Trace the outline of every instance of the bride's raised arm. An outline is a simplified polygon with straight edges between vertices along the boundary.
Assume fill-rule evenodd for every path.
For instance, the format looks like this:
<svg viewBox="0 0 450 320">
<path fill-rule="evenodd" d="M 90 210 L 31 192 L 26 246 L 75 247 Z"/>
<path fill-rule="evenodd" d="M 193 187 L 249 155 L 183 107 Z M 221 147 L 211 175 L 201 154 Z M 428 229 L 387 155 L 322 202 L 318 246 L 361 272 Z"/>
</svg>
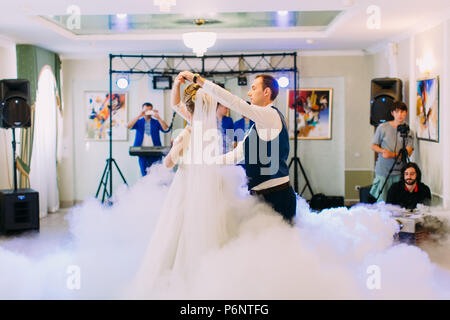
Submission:
<svg viewBox="0 0 450 320">
<path fill-rule="evenodd" d="M 175 80 L 172 90 L 171 95 L 171 105 L 174 110 L 185 120 L 189 122 L 190 122 L 190 115 L 186 108 L 186 107 L 181 101 L 180 90 L 181 84 L 186 82 L 182 76 L 178 75 Z"/>
</svg>

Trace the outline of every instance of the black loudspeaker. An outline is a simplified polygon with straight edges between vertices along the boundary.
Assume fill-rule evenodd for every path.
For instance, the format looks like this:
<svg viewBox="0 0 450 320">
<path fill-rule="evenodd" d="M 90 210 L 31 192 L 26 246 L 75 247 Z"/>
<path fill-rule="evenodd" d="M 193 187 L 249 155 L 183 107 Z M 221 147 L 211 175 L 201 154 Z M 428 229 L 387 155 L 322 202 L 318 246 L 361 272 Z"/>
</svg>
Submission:
<svg viewBox="0 0 450 320">
<path fill-rule="evenodd" d="M 393 120 L 393 117 L 391 113 L 391 108 L 394 101 L 402 101 L 402 80 L 395 78 L 377 78 L 371 80 L 371 99 L 370 120 L 370 124 L 374 126 L 378 126 L 379 124 L 384 122 Z"/>
<path fill-rule="evenodd" d="M 37 191 L 30 189 L 20 189 L 15 192 L 12 190 L 0 190 L 0 233 L 5 233 L 17 231 L 34 230 L 39 230 L 39 196 Z"/>
<path fill-rule="evenodd" d="M 370 194 L 370 190 L 372 186 L 371 184 L 370 186 L 368 186 L 360 187 L 359 189 L 360 203 L 372 204 L 376 202 L 376 199 Z"/>
<path fill-rule="evenodd" d="M 8 79 L 0 81 L 0 128 L 25 128 L 31 126 L 31 109 L 30 84 L 28 80 L 18 79 Z"/>
<path fill-rule="evenodd" d="M 319 194 L 314 194 L 311 200 L 310 201 L 310 208 L 317 211 L 321 211 L 321 210 L 330 208 L 343 207 L 344 205 L 344 197 L 340 196 L 327 196 L 321 193 L 317 193 Z"/>
</svg>

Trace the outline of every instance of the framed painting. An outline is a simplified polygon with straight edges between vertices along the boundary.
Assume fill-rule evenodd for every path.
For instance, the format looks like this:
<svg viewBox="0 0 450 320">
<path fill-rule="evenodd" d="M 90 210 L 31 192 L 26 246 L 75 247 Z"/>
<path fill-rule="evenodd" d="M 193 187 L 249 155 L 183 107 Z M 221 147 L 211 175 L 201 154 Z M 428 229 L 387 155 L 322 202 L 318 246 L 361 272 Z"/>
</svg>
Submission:
<svg viewBox="0 0 450 320">
<path fill-rule="evenodd" d="M 416 114 L 416 127 L 418 139 L 426 140 L 434 142 L 439 142 L 439 80 L 438 76 L 433 78 L 419 79 L 417 81 Z"/>
<path fill-rule="evenodd" d="M 286 113 L 288 130 L 290 139 L 294 139 L 295 121 L 295 107 L 297 110 L 297 135 L 298 139 L 331 139 L 333 91 L 331 88 L 306 88 L 297 90 L 297 98 L 295 102 L 294 90 L 288 90 L 287 107 Z"/>
<path fill-rule="evenodd" d="M 109 141 L 109 135 L 110 117 L 109 106 L 110 100 L 108 91 L 90 91 L 85 93 L 85 104 L 86 116 L 85 114 L 86 123 L 85 138 L 88 140 L 103 141 Z M 112 93 L 112 140 L 119 141 L 124 141 L 128 140 L 127 119 L 127 93 Z"/>
</svg>

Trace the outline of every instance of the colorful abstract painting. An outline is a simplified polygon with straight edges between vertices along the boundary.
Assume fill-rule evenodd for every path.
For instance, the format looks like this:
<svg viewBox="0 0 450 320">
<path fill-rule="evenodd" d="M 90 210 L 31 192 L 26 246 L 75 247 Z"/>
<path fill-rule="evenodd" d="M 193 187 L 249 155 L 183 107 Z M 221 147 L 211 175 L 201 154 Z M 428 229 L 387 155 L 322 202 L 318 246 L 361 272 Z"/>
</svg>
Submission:
<svg viewBox="0 0 450 320">
<path fill-rule="evenodd" d="M 86 114 L 86 139 L 92 140 L 105 141 L 109 140 L 110 117 L 109 106 L 110 100 L 109 93 L 100 91 L 101 92 L 85 92 Z M 126 93 L 113 93 L 112 98 L 112 140 L 128 140 L 127 127 L 127 98 Z"/>
<path fill-rule="evenodd" d="M 298 139 L 331 139 L 332 109 L 332 89 L 311 89 L 307 88 L 297 90 L 297 96 L 295 102 L 294 90 L 288 90 L 288 103 L 286 115 L 287 115 L 289 137 L 294 140 L 295 120 L 295 108 L 297 108 L 297 135 Z"/>
<path fill-rule="evenodd" d="M 439 84 L 438 77 L 433 78 L 417 80 L 417 96 L 416 113 L 417 135 L 418 139 L 428 140 L 435 142 L 439 142 Z"/>
</svg>

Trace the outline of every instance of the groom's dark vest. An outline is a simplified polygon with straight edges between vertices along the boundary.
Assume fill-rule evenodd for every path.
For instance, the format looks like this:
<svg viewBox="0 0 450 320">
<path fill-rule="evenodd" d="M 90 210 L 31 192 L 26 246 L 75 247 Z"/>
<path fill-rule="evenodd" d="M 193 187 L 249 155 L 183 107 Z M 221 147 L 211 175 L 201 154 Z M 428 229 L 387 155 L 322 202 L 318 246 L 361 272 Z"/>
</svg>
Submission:
<svg viewBox="0 0 450 320">
<path fill-rule="evenodd" d="M 289 152 L 289 138 L 284 117 L 278 109 L 273 106 L 270 106 L 278 112 L 282 122 L 282 130 L 276 138 L 270 141 L 263 141 L 259 136 L 256 127 L 254 126 L 250 129 L 249 133 L 244 143 L 245 169 L 248 180 L 248 189 L 250 190 L 254 187 L 266 181 L 276 178 L 284 177 L 289 175 L 289 169 L 287 163 Z M 271 153 L 273 149 L 274 154 Z"/>
</svg>

